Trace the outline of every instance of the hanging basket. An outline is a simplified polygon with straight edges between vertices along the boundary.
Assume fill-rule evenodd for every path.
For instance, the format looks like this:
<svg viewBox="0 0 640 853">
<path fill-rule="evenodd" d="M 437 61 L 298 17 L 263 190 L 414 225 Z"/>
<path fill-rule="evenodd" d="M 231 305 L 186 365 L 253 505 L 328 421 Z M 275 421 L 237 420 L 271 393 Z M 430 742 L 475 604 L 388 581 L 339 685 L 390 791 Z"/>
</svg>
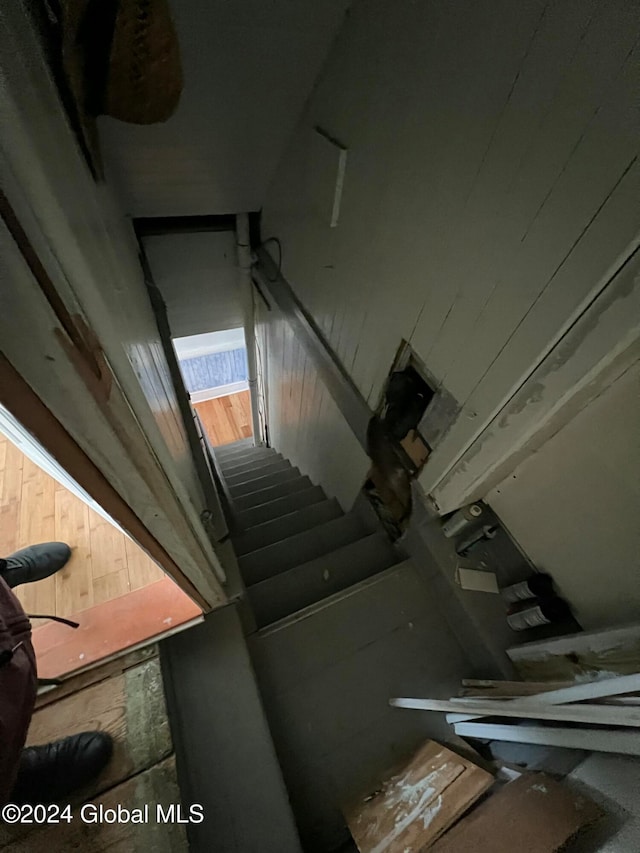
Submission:
<svg viewBox="0 0 640 853">
<path fill-rule="evenodd" d="M 102 112 L 123 121 L 139 124 L 149 124 L 166 121 L 174 112 L 178 104 L 183 86 L 183 80 L 178 41 L 166 0 L 119 0 L 116 14 Z"/>
</svg>

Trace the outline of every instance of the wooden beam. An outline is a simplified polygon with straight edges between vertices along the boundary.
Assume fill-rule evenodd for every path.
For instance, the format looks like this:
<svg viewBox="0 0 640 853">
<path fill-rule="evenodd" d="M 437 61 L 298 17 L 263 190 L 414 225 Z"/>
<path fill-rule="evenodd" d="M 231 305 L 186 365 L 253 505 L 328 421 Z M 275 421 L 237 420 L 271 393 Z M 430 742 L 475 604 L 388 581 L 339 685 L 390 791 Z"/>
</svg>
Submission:
<svg viewBox="0 0 640 853">
<path fill-rule="evenodd" d="M 518 743 L 559 747 L 640 756 L 640 738 L 636 732 L 607 730 L 594 728 L 586 729 L 490 724 L 462 722 L 455 725 L 455 733 L 460 736 L 484 740 L 493 740 Z"/>
<path fill-rule="evenodd" d="M 552 706 L 530 705 L 522 700 L 511 700 L 507 702 L 495 702 L 480 700 L 468 700 L 463 706 L 454 700 L 417 699 L 413 698 L 395 698 L 390 700 L 391 706 L 409 709 L 458 713 L 462 710 L 472 712 L 479 716 L 498 716 L 605 725 L 636 727 L 640 727 L 640 708 L 629 707 L 584 705 L 572 706 Z"/>
<path fill-rule="evenodd" d="M 533 695 L 571 686 L 572 681 L 545 682 L 467 679 L 462 679 L 462 689 L 459 693 L 459 697 L 492 698 L 514 698 Z"/>
<path fill-rule="evenodd" d="M 581 702 L 602 698 L 617 696 L 640 691 L 640 674 L 634 674 L 571 686 L 523 698 L 518 700 L 520 706 L 561 705 L 566 703 Z M 454 723 L 477 718 L 477 715 L 459 714 L 447 714 L 447 722 Z M 453 700 L 467 706 L 471 702 L 479 700 L 466 697 Z M 513 700 L 504 699 L 507 703 Z"/>
<path fill-rule="evenodd" d="M 598 672 L 626 675 L 640 672 L 640 623 L 556 637 L 507 649 L 507 654 L 524 680 L 543 680 L 570 679 L 575 682 L 584 681 L 585 675 L 590 676 L 589 680 L 596 678 Z"/>
</svg>

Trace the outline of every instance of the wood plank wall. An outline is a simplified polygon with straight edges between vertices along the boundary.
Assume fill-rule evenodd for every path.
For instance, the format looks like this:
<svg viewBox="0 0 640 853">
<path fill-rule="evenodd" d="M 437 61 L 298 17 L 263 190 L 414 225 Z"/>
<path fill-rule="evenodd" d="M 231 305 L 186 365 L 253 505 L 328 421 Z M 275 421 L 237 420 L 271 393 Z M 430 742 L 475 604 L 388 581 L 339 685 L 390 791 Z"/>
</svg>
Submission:
<svg viewBox="0 0 640 853">
<path fill-rule="evenodd" d="M 420 3 L 367 0 L 352 10 L 272 184 L 264 209 L 263 233 L 281 239 L 283 272 L 371 406 L 375 405 L 401 338 L 409 340 L 438 382 L 461 406 L 454 446 L 442 440 L 431 460 L 454 459 L 476 437 L 540 356 L 558 339 L 640 231 L 640 112 L 637 107 L 640 90 L 640 7 L 618 0 L 606 4 L 590 0 L 552 4 L 545 0 Z M 273 316 L 273 338 L 283 359 L 277 367 L 282 387 L 270 400 L 270 426 L 282 452 L 290 454 L 291 416 L 314 433 L 306 439 L 308 460 L 334 412 L 309 424 L 302 418 L 310 400 L 313 411 L 321 411 L 315 376 Z M 321 217 L 310 179 L 315 167 L 310 140 L 317 125 L 349 149 L 339 223 L 334 229 Z M 352 446 L 347 442 L 337 451 L 336 468 L 349 468 Z"/>
</svg>

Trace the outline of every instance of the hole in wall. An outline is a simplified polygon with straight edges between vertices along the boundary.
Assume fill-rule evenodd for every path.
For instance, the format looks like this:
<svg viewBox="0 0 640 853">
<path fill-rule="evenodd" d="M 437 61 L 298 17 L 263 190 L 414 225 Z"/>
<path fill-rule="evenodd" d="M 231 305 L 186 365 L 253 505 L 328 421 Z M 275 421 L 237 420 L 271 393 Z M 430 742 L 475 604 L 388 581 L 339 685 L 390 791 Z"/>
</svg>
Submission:
<svg viewBox="0 0 640 853">
<path fill-rule="evenodd" d="M 408 343 L 403 341 L 390 370 L 376 413 L 369 422 L 367 433 L 367 452 L 373 464 L 363 487 L 363 492 L 373 507 L 392 540 L 400 537 L 408 525 L 412 509 L 411 479 L 417 475 L 429 457 L 430 448 L 419 432 L 419 424 L 435 395 L 433 384 L 426 377 Z"/>
</svg>

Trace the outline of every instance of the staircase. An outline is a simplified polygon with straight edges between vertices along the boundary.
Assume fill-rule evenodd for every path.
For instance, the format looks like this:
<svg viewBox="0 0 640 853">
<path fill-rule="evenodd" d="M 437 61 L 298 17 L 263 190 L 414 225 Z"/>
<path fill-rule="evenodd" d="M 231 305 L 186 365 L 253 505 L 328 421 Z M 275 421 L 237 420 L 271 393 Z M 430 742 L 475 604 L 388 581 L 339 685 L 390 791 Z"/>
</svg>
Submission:
<svg viewBox="0 0 640 853">
<path fill-rule="evenodd" d="M 439 715 L 401 715 L 387 704 L 392 695 L 450 695 L 461 675 L 468 671 L 461 649 L 444 622 L 436 601 L 416 570 L 375 526 L 355 512 L 344 513 L 339 504 L 274 449 L 252 446 L 249 440 L 214 449 L 217 476 L 223 480 L 229 526 L 243 584 L 229 605 L 207 615 L 203 624 L 162 642 L 161 653 L 183 804 L 201 803 L 208 818 L 202 824 L 187 826 L 191 853 L 243 853 L 260 849 L 261 853 L 318 853 L 350 849 L 341 806 L 370 785 L 379 770 L 392 766 L 426 737 L 445 737 L 447 726 Z"/>
<path fill-rule="evenodd" d="M 353 513 L 345 514 L 335 499 L 328 498 L 321 487 L 313 485 L 310 480 L 273 449 L 253 446 L 243 441 L 216 449 L 216 455 L 231 498 L 233 541 L 248 601 L 258 629 L 270 625 L 391 567 L 402 560 L 383 532 L 370 530 L 363 519 Z"/>
</svg>

